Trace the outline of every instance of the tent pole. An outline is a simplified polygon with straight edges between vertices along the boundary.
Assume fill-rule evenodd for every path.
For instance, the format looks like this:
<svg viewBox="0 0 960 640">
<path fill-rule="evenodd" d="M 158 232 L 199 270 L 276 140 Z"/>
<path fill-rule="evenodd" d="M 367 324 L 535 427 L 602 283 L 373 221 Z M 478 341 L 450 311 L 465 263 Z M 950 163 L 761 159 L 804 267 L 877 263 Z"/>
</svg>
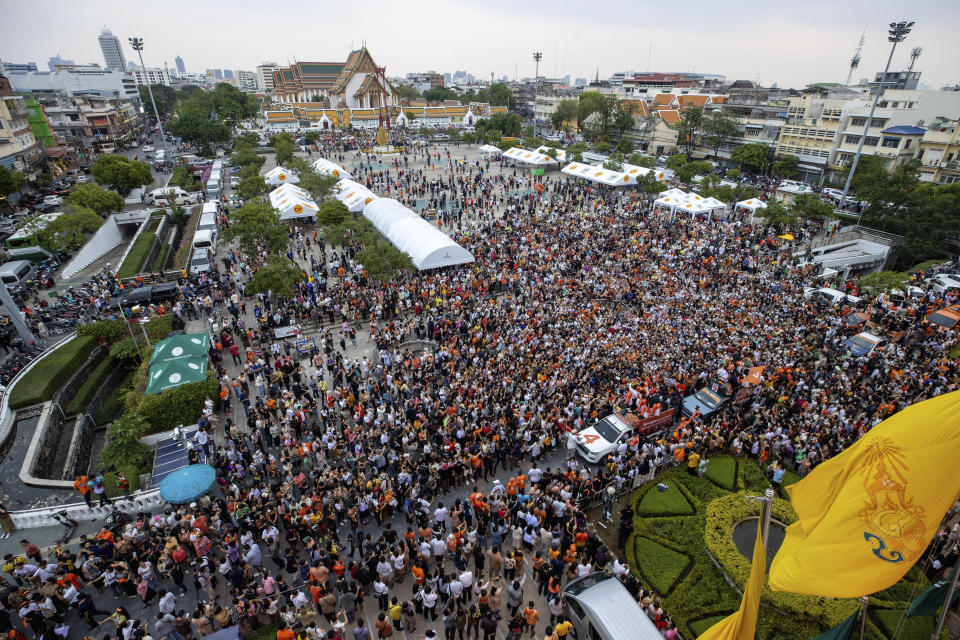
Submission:
<svg viewBox="0 0 960 640">
<path fill-rule="evenodd" d="M 957 584 L 960 572 L 956 571 L 952 571 L 952 578 L 948 588 L 936 627 L 932 636 L 933 640 L 937 639 L 945 622 Z"/>
</svg>

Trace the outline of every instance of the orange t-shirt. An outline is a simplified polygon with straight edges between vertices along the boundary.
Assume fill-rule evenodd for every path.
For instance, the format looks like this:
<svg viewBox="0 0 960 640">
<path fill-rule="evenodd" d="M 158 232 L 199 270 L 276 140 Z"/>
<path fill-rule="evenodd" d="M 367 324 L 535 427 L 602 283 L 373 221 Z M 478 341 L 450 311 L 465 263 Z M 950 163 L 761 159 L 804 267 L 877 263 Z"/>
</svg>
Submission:
<svg viewBox="0 0 960 640">
<path fill-rule="evenodd" d="M 281 629 L 276 631 L 276 640 L 294 640 L 295 636 L 294 632 L 290 629 Z"/>
</svg>

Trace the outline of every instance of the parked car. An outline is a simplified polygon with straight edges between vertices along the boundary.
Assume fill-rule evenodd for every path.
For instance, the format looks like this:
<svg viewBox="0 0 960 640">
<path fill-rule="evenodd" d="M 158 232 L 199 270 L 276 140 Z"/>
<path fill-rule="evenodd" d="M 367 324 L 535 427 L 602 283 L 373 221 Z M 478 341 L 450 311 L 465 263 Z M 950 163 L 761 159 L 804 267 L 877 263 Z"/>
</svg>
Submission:
<svg viewBox="0 0 960 640">
<path fill-rule="evenodd" d="M 960 276 L 953 274 L 939 274 L 932 277 L 929 281 L 930 289 L 936 294 L 941 296 L 951 289 L 960 289 Z"/>
<path fill-rule="evenodd" d="M 49 206 L 60 206 L 63 202 L 63 197 L 58 195 L 50 195 L 43 198 L 42 204 Z"/>
<path fill-rule="evenodd" d="M 155 147 L 151 145 L 147 145 L 143 146 L 142 151 L 144 153 L 151 153 L 155 151 Z"/>
<path fill-rule="evenodd" d="M 845 302 L 852 304 L 856 304 L 860 299 L 859 297 L 850 295 L 835 289 L 824 287 L 819 288 L 811 287 L 805 287 L 803 296 L 805 300 L 815 300 L 826 301 L 833 305 L 839 304 Z"/>
</svg>

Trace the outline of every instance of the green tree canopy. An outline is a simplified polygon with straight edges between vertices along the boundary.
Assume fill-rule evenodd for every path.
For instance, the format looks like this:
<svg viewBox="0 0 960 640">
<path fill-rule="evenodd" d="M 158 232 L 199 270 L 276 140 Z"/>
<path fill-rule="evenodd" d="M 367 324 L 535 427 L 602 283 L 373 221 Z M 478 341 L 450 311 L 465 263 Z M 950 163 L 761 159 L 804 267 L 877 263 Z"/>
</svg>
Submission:
<svg viewBox="0 0 960 640">
<path fill-rule="evenodd" d="M 153 84 L 149 87 L 152 91 L 157 110 L 162 118 L 168 116 L 172 113 L 177 100 L 177 93 L 174 88 L 160 84 Z M 138 90 L 139 96 L 149 120 L 155 122 L 155 119 L 150 98 L 150 92 L 145 85 L 139 85 Z"/>
<path fill-rule="evenodd" d="M 302 270 L 298 267 L 285 256 L 277 255 L 271 255 L 268 259 L 267 264 L 260 267 L 253 274 L 246 288 L 253 293 L 265 293 L 270 292 L 284 298 L 291 298 L 296 293 L 296 284 L 304 278 Z"/>
<path fill-rule="evenodd" d="M 481 135 L 487 132 L 496 132 L 497 140 L 501 136 L 517 136 L 521 134 L 522 128 L 522 124 L 518 115 L 514 113 L 499 113 L 492 116 L 478 120 L 475 126 L 476 132 Z"/>
<path fill-rule="evenodd" d="M 116 190 L 121 194 L 125 194 L 135 188 L 151 184 L 153 177 L 149 166 L 142 162 L 119 155 L 101 155 L 91 167 L 90 171 L 98 182 Z"/>
<path fill-rule="evenodd" d="M 810 219 L 824 219 L 832 216 L 834 208 L 831 204 L 824 202 L 818 197 L 811 193 L 805 193 L 797 196 L 793 201 L 792 206 L 795 211 L 802 214 Z"/>
<path fill-rule="evenodd" d="M 712 173 L 714 169 L 713 163 L 707 161 L 699 160 L 686 163 L 675 170 L 676 177 L 684 182 L 689 183 L 694 179 L 696 175 L 706 175 Z"/>
<path fill-rule="evenodd" d="M 678 143 L 684 151 L 689 158 L 693 147 L 696 144 L 703 132 L 704 126 L 704 110 L 698 106 L 688 106 L 682 110 L 681 117 L 678 127 Z"/>
<path fill-rule="evenodd" d="M 448 87 L 437 87 L 423 92 L 422 96 L 429 102 L 441 102 L 445 100 L 459 100 L 459 96 L 455 91 Z"/>
<path fill-rule="evenodd" d="M 712 151 L 712 155 L 716 157 L 721 146 L 739 133 L 739 127 L 735 117 L 727 112 L 719 110 L 714 110 L 705 117 L 703 123 L 704 142 Z"/>
<path fill-rule="evenodd" d="M 101 215 L 110 212 L 121 211 L 124 206 L 124 200 L 116 190 L 104 190 L 100 185 L 92 183 L 83 183 L 72 186 L 67 201 L 79 207 L 89 208 Z"/>
<path fill-rule="evenodd" d="M 421 97 L 420 91 L 413 86 L 400 84 L 394 87 L 396 91 L 401 99 L 408 102 Z"/>
<path fill-rule="evenodd" d="M 777 158 L 773 167 L 775 175 L 785 178 L 796 178 L 799 174 L 798 166 L 799 161 L 797 157 L 792 155 L 782 155 Z"/>
<path fill-rule="evenodd" d="M 762 143 L 752 143 L 741 145 L 736 147 L 731 154 L 732 161 L 755 172 L 761 172 L 766 168 L 769 160 L 770 151 L 770 147 Z"/>
<path fill-rule="evenodd" d="M 243 167 L 248 166 L 253 166 L 259 171 L 266 159 L 257 153 L 252 147 L 246 146 L 235 147 L 231 157 L 231 162 L 236 166 Z"/>
<path fill-rule="evenodd" d="M 490 105 L 499 106 L 505 106 L 512 110 L 516 108 L 516 99 L 510 88 L 504 82 L 494 82 L 486 89 L 486 100 Z M 482 102 L 484 100 L 477 100 Z"/>
<path fill-rule="evenodd" d="M 322 225 L 327 227 L 341 225 L 350 215 L 349 209 L 343 203 L 338 200 L 329 200 L 320 204 L 317 216 L 317 221 Z"/>
<path fill-rule="evenodd" d="M 789 227 L 795 224 L 798 220 L 797 215 L 789 208 L 784 206 L 772 198 L 767 204 L 766 208 L 758 210 L 756 215 L 764 219 L 767 227 Z"/>
<path fill-rule="evenodd" d="M 628 163 L 637 166 L 649 168 L 652 168 L 656 166 L 656 162 L 654 158 L 642 154 L 638 152 L 631 153 L 628 159 Z"/>
<path fill-rule="evenodd" d="M 40 230 L 32 235 L 34 243 L 53 253 L 65 253 L 80 248 L 86 241 L 86 234 L 96 231 L 103 223 L 103 219 L 92 209 L 73 205 L 69 205 L 63 213 Z M 41 225 L 35 216 L 29 220 L 24 226 L 33 225 L 38 229 Z"/>
<path fill-rule="evenodd" d="M 260 195 L 267 193 L 267 186 L 262 176 L 257 175 L 241 179 L 236 188 L 237 193 L 246 201 Z"/>
<path fill-rule="evenodd" d="M 226 142 L 230 140 L 230 129 L 223 123 L 210 119 L 209 115 L 197 110 L 187 110 L 181 112 L 169 121 L 167 128 L 169 132 L 185 141 L 193 143 L 202 147 L 202 152 L 206 155 L 210 155 L 213 144 Z"/>
<path fill-rule="evenodd" d="M 619 153 L 626 155 L 627 154 L 631 154 L 633 150 L 633 143 L 629 138 L 623 137 L 617 142 L 616 149 Z"/>
<path fill-rule="evenodd" d="M 242 252 L 249 256 L 256 256 L 261 248 L 266 249 L 268 253 L 273 254 L 280 252 L 287 246 L 288 234 L 287 228 L 280 223 L 279 213 L 266 203 L 257 201 L 250 201 L 230 214 L 231 225 L 223 230 L 223 237 L 226 242 L 236 241 L 239 245 Z"/>
<path fill-rule="evenodd" d="M 276 152 L 276 161 L 278 165 L 283 165 L 289 162 L 294 156 L 295 146 L 295 142 L 292 136 L 287 133 L 283 133 L 270 136 L 270 143 Z"/>
<path fill-rule="evenodd" d="M 25 184 L 26 180 L 25 176 L 21 173 L 17 171 L 8 169 L 0 165 L 0 196 L 4 197 L 16 192 Z"/>
<path fill-rule="evenodd" d="M 666 160 L 666 166 L 667 168 L 675 171 L 686 165 L 688 160 L 686 155 L 682 154 L 674 154 L 669 156 Z"/>
<path fill-rule="evenodd" d="M 551 115 L 551 121 L 555 129 L 560 130 L 566 123 L 577 122 L 579 111 L 579 105 L 577 100 L 568 98 L 560 101 Z"/>
</svg>

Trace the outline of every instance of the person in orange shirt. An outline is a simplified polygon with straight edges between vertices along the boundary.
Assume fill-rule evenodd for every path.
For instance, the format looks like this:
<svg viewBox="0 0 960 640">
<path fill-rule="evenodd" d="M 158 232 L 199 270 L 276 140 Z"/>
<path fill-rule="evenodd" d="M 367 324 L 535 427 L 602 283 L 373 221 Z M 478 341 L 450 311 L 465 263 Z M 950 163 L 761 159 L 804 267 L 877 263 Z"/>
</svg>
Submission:
<svg viewBox="0 0 960 640">
<path fill-rule="evenodd" d="M 73 485 L 75 491 L 80 493 L 89 508 L 93 507 L 91 496 L 91 489 L 88 483 L 88 477 L 84 475 L 76 475 Z"/>
<path fill-rule="evenodd" d="M 281 621 L 279 624 L 279 627 L 276 632 L 276 640 L 295 640 L 295 635 L 293 631 L 287 627 L 286 623 Z"/>
<path fill-rule="evenodd" d="M 524 608 L 522 614 L 527 627 L 529 630 L 529 635 L 532 639 L 535 634 L 535 626 L 539 618 L 539 614 L 534 605 L 534 601 L 529 601 L 528 606 Z"/>
</svg>

